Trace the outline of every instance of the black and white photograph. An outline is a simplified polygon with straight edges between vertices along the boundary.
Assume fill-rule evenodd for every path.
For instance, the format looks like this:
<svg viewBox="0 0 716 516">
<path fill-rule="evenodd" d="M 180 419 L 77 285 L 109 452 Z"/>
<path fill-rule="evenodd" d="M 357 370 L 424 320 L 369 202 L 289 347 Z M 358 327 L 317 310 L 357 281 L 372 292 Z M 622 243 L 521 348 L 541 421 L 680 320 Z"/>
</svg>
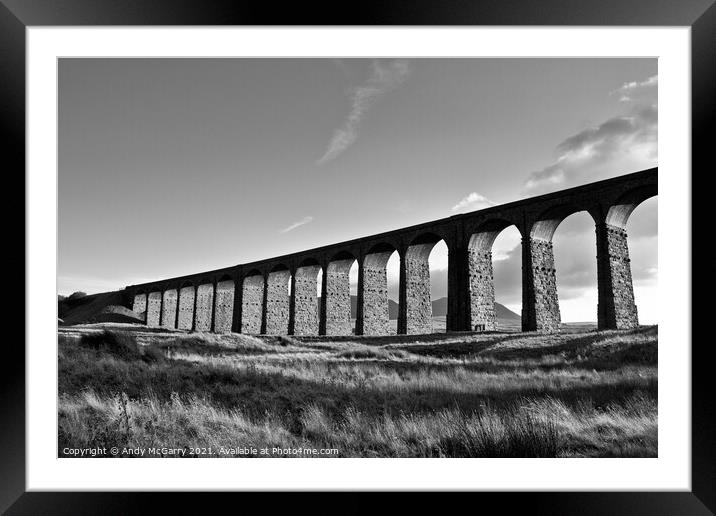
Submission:
<svg viewBox="0 0 716 516">
<path fill-rule="evenodd" d="M 645 57 L 561 58 L 367 57 L 143 58 L 57 58 L 57 458 L 659 458 L 658 360 L 659 356 L 658 147 L 659 59 Z"/>
<path fill-rule="evenodd" d="M 511 514 L 711 514 L 715 505 L 710 345 L 697 329 L 709 320 L 708 276 L 703 274 L 707 243 L 691 226 L 708 220 L 706 149 L 712 148 L 715 0 L 684 0 L 677 5 L 646 0 L 474 2 L 367 2 L 348 10 L 305 4 L 274 5 L 229 1 L 0 0 L 0 105 L 7 179 L 24 174 L 24 189 L 7 188 L 9 205 L 24 194 L 25 210 L 12 208 L 6 230 L 24 216 L 25 247 L 6 245 L 8 313 L 24 305 L 25 325 L 8 320 L 0 394 L 3 417 L 0 458 L 0 514 L 136 514 L 159 502 L 167 513 L 187 514 L 205 511 L 207 498 L 279 507 L 284 491 L 291 511 L 328 508 L 349 514 L 375 510 L 388 492 L 405 492 L 403 511 L 428 510 L 432 493 L 463 493 Z M 10 283 L 24 274 L 24 296 Z"/>
</svg>

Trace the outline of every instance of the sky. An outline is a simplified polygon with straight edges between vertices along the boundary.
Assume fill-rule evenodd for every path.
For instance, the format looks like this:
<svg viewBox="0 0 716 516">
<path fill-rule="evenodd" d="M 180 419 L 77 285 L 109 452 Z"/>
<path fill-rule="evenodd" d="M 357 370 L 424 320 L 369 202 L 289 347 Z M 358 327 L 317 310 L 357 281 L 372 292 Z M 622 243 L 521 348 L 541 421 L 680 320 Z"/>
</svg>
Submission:
<svg viewBox="0 0 716 516">
<path fill-rule="evenodd" d="M 119 289 L 127 285 L 229 266 L 386 231 L 657 166 L 657 59 L 260 59 L 59 59 L 58 202 L 58 291 L 65 295 L 78 290 L 90 293 Z M 565 219 L 554 236 L 558 293 L 564 322 L 596 320 L 596 269 L 594 224 L 584 211 Z M 652 198 L 636 209 L 627 226 L 636 299 L 641 322 L 657 322 L 657 198 Z M 519 234 L 513 226 L 499 236 L 493 249 L 497 301 L 519 313 L 521 290 Z M 433 299 L 446 295 L 447 249 L 441 242 L 430 256 Z M 389 261 L 389 293 L 397 300 L 397 254 Z"/>
</svg>

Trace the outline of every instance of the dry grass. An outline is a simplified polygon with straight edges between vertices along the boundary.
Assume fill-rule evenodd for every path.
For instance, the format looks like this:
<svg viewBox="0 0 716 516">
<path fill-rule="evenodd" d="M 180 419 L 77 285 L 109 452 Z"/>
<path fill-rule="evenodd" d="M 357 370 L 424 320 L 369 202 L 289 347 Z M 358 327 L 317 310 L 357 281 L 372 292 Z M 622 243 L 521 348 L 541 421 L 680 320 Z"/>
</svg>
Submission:
<svg viewBox="0 0 716 516">
<path fill-rule="evenodd" d="M 627 332 L 566 332 L 554 335 L 493 333 L 334 339 L 227 336 L 187 333 L 148 334 L 126 328 L 92 333 L 73 329 L 74 338 L 61 333 L 59 351 L 59 448 L 103 446 L 188 448 L 192 447 L 301 448 L 335 448 L 341 457 L 508 457 L 657 456 L 657 328 L 649 327 Z"/>
</svg>

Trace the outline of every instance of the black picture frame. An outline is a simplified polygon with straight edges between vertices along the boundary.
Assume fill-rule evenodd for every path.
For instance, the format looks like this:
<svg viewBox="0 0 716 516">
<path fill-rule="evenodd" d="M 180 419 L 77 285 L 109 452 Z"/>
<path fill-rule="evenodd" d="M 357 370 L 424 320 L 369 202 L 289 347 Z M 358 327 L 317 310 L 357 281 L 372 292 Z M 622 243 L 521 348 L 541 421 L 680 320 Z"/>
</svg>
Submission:
<svg viewBox="0 0 716 516">
<path fill-rule="evenodd" d="M 279 8 L 270 2 L 165 0 L 0 0 L 0 115 L 6 177 L 14 173 L 25 175 L 25 30 L 31 26 L 140 25 L 468 25 L 639 26 L 691 26 L 692 118 L 692 170 L 703 169 L 708 178 L 707 149 L 713 145 L 707 136 L 716 101 L 716 8 L 713 0 L 529 0 L 476 1 L 462 0 L 364 1 L 347 10 L 339 1 L 327 7 L 319 3 L 287 3 Z M 588 493 L 481 493 L 479 503 L 497 504 L 501 512 L 527 507 L 531 512 L 555 514 L 713 514 L 716 510 L 716 435 L 709 355 L 712 344 L 708 340 L 692 347 L 692 492 Z M 5 368 L 0 377 L 0 444 L 0 509 L 8 514 L 59 514 L 134 513 L 148 507 L 160 497 L 163 510 L 181 514 L 191 510 L 187 493 L 53 493 L 25 492 L 25 351 L 16 341 L 7 342 L 3 353 Z M 351 494 L 350 501 L 342 501 L 343 512 L 362 512 L 383 504 L 372 495 Z M 289 502 L 294 509 L 324 507 L 327 498 L 315 494 L 295 494 Z M 266 503 L 255 498 L 266 494 L 216 494 L 220 497 L 241 496 L 242 507 Z M 707 320 L 709 307 L 693 302 L 692 324 Z M 25 254 L 17 253 L 9 266 L 24 271 Z M 693 203 L 693 221 L 705 215 L 706 206 Z M 409 503 L 429 508 L 423 495 L 415 492 Z M 693 253 L 693 268 L 709 257 Z M 705 290 L 709 282 L 698 282 L 694 291 Z M 697 178 L 691 173 L 692 191 Z M 466 503 L 452 498 L 451 504 Z"/>
</svg>

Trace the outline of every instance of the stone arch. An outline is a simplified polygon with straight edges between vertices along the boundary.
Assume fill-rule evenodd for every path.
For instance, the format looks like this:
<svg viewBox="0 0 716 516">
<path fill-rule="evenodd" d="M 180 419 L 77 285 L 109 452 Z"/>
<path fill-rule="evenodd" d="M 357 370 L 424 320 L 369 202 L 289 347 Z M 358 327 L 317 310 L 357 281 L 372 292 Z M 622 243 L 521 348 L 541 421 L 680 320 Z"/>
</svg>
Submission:
<svg viewBox="0 0 716 516">
<path fill-rule="evenodd" d="M 392 253 L 398 251 L 398 247 L 389 242 L 382 242 L 371 246 L 365 254 L 363 261 L 364 265 L 375 266 L 384 266 L 387 262 Z"/>
<path fill-rule="evenodd" d="M 214 332 L 219 333 L 231 333 L 232 325 L 234 306 L 234 293 L 235 287 L 234 280 L 229 274 L 224 274 L 217 280 L 216 287 L 214 305 Z"/>
<path fill-rule="evenodd" d="M 470 328 L 474 331 L 494 331 L 500 329 L 495 311 L 495 291 L 492 248 L 499 235 L 508 228 L 515 226 L 519 232 L 519 227 L 511 221 L 504 219 L 493 219 L 484 222 L 476 227 L 469 237 L 468 250 L 469 285 L 470 297 L 469 303 L 470 315 Z"/>
<path fill-rule="evenodd" d="M 564 204 L 551 207 L 538 216 L 531 226 L 527 245 L 523 242 L 523 330 L 557 331 L 561 325 L 561 315 L 557 287 L 557 274 L 554 258 L 553 237 L 558 227 L 567 217 L 585 211 L 596 221 L 598 217 L 595 209 L 574 204 Z"/>
<path fill-rule="evenodd" d="M 648 199 L 658 194 L 657 184 L 652 185 L 647 185 L 635 188 L 624 193 L 608 208 L 605 220 L 607 225 L 625 230 L 629 217 L 637 206 Z"/>
<path fill-rule="evenodd" d="M 633 188 L 621 194 L 608 208 L 603 223 L 597 223 L 597 257 L 599 298 L 597 307 L 599 328 L 631 329 L 639 325 L 638 314 L 633 286 L 632 269 L 626 227 L 632 213 L 641 203 L 657 195 L 657 184 L 652 184 Z"/>
<path fill-rule="evenodd" d="M 212 330 L 212 325 L 214 298 L 214 285 L 211 279 L 206 278 L 198 281 L 198 285 L 195 297 L 195 315 L 194 330 L 201 332 L 208 332 Z"/>
<path fill-rule="evenodd" d="M 350 270 L 357 261 L 356 256 L 349 251 L 344 250 L 336 253 L 331 256 L 325 269 L 322 281 L 321 312 L 321 324 L 320 333 L 327 335 L 351 335 L 353 331 L 351 317 Z"/>
<path fill-rule="evenodd" d="M 178 314 L 177 319 L 177 328 L 184 330 L 192 330 L 194 322 L 194 310 L 196 291 L 194 284 L 189 281 L 185 281 L 180 284 L 179 289 Z"/>
<path fill-rule="evenodd" d="M 396 252 L 400 255 L 398 249 L 389 242 L 380 242 L 370 247 L 366 252 L 359 270 L 359 299 L 358 308 L 357 333 L 368 335 L 384 335 L 392 333 L 389 314 L 389 304 L 386 266 L 391 256 Z"/>
<path fill-rule="evenodd" d="M 555 232 L 564 219 L 578 212 L 586 211 L 594 218 L 594 211 L 587 208 L 574 205 L 569 204 L 563 205 L 555 206 L 544 211 L 538 216 L 530 229 L 530 238 L 534 240 L 539 240 L 547 242 L 551 242 Z"/>
<path fill-rule="evenodd" d="M 406 260 L 408 257 L 415 258 L 423 258 L 427 259 L 432 248 L 440 241 L 445 239 L 441 236 L 432 232 L 426 232 L 412 239 L 405 252 Z"/>
<path fill-rule="evenodd" d="M 445 241 L 442 237 L 432 232 L 426 232 L 414 238 L 406 248 L 401 265 L 401 298 L 399 304 L 399 310 L 398 333 L 417 334 L 432 333 L 432 310 L 431 287 L 429 264 L 429 257 L 432 250 L 438 242 Z"/>
<path fill-rule="evenodd" d="M 490 251 L 497 237 L 506 229 L 511 226 L 515 226 L 521 234 L 519 226 L 511 220 L 501 219 L 491 219 L 477 225 L 470 235 L 468 246 L 472 249 L 479 251 Z"/>
<path fill-rule="evenodd" d="M 286 264 L 281 263 L 274 266 L 267 275 L 264 317 L 264 330 L 262 333 L 274 335 L 284 335 L 289 333 L 290 309 L 290 304 L 289 283 L 292 278 L 291 272 L 289 268 Z"/>
</svg>

